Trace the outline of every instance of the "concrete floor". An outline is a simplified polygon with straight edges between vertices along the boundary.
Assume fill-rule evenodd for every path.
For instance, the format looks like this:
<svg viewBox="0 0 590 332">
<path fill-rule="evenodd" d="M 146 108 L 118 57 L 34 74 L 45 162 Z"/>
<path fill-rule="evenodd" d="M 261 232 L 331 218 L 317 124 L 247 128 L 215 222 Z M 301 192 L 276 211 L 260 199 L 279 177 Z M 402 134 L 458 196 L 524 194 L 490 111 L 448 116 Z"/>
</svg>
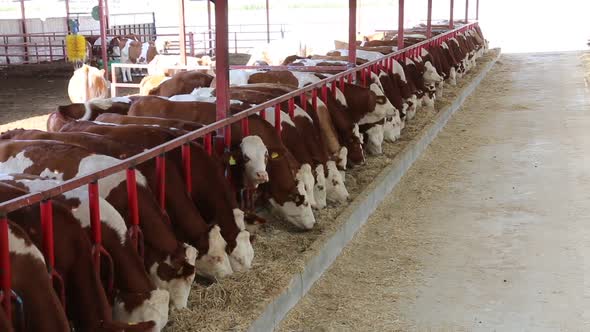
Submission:
<svg viewBox="0 0 590 332">
<path fill-rule="evenodd" d="M 332 267 L 283 323 L 281 330 L 324 330 L 478 331 L 590 331 L 590 95 L 584 84 L 584 75 L 578 53 L 504 55 L 477 91 L 467 102 L 376 213 L 388 217 L 371 219 Z M 385 232 L 389 239 L 386 244 L 372 236 L 376 232 Z M 359 268 L 367 278 L 357 278 Z M 384 246 L 389 246 L 387 255 L 383 255 Z"/>
</svg>

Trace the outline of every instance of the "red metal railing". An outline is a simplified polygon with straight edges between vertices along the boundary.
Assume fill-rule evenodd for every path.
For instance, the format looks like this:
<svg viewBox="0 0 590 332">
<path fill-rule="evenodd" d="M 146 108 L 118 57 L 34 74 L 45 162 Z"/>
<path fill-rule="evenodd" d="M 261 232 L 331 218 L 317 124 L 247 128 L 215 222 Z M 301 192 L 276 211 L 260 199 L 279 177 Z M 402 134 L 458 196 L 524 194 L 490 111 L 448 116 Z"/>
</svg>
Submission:
<svg viewBox="0 0 590 332">
<path fill-rule="evenodd" d="M 420 55 L 422 49 L 435 45 L 439 45 L 444 41 L 476 26 L 476 22 L 458 28 L 390 54 L 381 58 L 341 72 L 318 82 L 263 103 L 242 112 L 235 114 L 174 139 L 168 142 L 121 161 L 116 164 L 94 173 L 69 180 L 45 191 L 32 193 L 0 203 L 0 267 L 3 271 L 0 288 L 5 291 L 2 301 L 5 311 L 10 312 L 10 297 L 5 296 L 10 288 L 10 267 L 7 263 L 8 246 L 7 241 L 6 215 L 14 210 L 37 203 L 48 202 L 51 198 L 87 184 L 91 203 L 91 216 L 93 232 L 93 242 L 95 246 L 95 255 L 107 253 L 96 252 L 101 240 L 98 209 L 98 180 L 118 172 L 126 171 L 127 177 L 127 187 L 130 219 L 132 224 L 129 228 L 128 235 L 140 254 L 143 254 L 142 236 L 139 226 L 139 218 L 137 196 L 137 186 L 135 176 L 135 166 L 154 158 L 159 158 L 157 195 L 161 206 L 164 207 L 163 198 L 165 189 L 164 178 L 164 162 L 162 157 L 167 152 L 177 148 L 182 148 L 185 182 L 190 183 L 189 179 L 191 158 L 186 145 L 204 136 L 205 148 L 210 155 L 212 151 L 211 136 L 213 132 L 219 130 L 223 133 L 225 129 L 240 120 L 244 133 L 248 133 L 248 117 L 255 114 L 264 114 L 267 108 L 274 108 L 275 112 L 280 112 L 279 103 L 286 102 L 294 106 L 294 98 L 311 93 L 312 108 L 316 109 L 318 95 L 325 100 L 329 88 L 333 89 L 338 85 L 342 86 L 345 80 L 352 83 L 353 75 L 360 71 L 362 77 L 373 71 L 381 69 L 389 71 L 393 70 L 393 60 L 399 60 Z M 217 142 L 221 150 L 230 142 L 229 132 L 225 132 L 225 137 Z M 43 208 L 44 218 L 49 218 L 49 208 Z M 280 121 L 275 121 L 276 130 L 280 133 Z M 192 190 L 187 183 L 187 191 Z M 275 115 L 275 119 L 281 118 Z"/>
</svg>

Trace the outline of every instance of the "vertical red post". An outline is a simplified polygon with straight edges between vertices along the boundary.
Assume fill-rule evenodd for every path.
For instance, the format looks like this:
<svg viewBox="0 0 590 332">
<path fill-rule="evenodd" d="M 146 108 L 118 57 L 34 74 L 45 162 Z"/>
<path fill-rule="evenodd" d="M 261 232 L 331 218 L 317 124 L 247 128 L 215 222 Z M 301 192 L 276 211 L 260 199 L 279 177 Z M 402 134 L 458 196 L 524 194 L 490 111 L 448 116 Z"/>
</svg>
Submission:
<svg viewBox="0 0 590 332">
<path fill-rule="evenodd" d="M 449 29 L 453 29 L 455 26 L 455 22 L 452 21 L 454 20 L 453 16 L 455 13 L 455 0 L 451 0 L 451 17 L 449 19 Z"/>
<path fill-rule="evenodd" d="M 348 58 L 349 66 L 352 67 L 356 66 L 356 41 L 357 7 L 357 0 L 349 0 L 349 37 L 348 54 Z"/>
<path fill-rule="evenodd" d="M 212 48 L 213 50 L 212 39 L 212 31 L 211 12 L 211 0 L 206 0 L 207 2 L 207 6 L 208 18 L 207 16 L 208 27 L 209 47 L 209 52 L 211 55 Z"/>
<path fill-rule="evenodd" d="M 210 157 L 212 154 L 212 133 L 209 133 L 205 135 L 204 141 L 204 145 L 207 152 Z"/>
<path fill-rule="evenodd" d="M 312 91 L 312 111 L 316 111 L 317 109 L 317 89 L 314 88 Z"/>
<path fill-rule="evenodd" d="M 280 136 L 281 134 L 281 113 L 280 104 L 276 104 L 274 110 L 274 125 L 278 135 Z"/>
<path fill-rule="evenodd" d="M 265 120 L 266 120 L 266 110 L 261 110 L 259 114 L 262 119 Z"/>
<path fill-rule="evenodd" d="M 94 245 L 93 254 L 93 258 L 95 266 L 100 275 L 100 257 L 101 251 L 99 250 L 101 246 L 102 239 L 99 198 L 98 183 L 95 181 L 88 184 L 89 206 L 90 217 L 92 238 L 92 244 Z"/>
<path fill-rule="evenodd" d="M 106 22 L 104 0 L 99 0 L 99 7 L 100 29 L 100 36 L 102 48 L 101 46 L 101 55 L 103 63 L 103 67 L 105 70 L 105 78 L 109 79 L 108 78 L 109 67 L 108 64 L 106 34 Z"/>
<path fill-rule="evenodd" d="M 42 201 L 40 205 L 42 233 L 42 242 L 43 252 L 46 262 L 47 266 L 50 271 L 53 269 L 55 260 L 54 257 L 54 244 L 53 217 L 52 202 L 51 199 Z"/>
<path fill-rule="evenodd" d="M 21 16 L 21 27 L 23 36 L 24 48 L 24 52 L 25 56 L 24 57 L 24 61 L 27 62 L 29 61 L 28 53 L 27 40 L 26 17 L 26 14 L 24 0 L 20 0 Z"/>
<path fill-rule="evenodd" d="M 331 82 L 331 89 L 332 95 L 335 99 L 336 97 L 337 81 L 335 80 Z"/>
<path fill-rule="evenodd" d="M 295 106 L 295 102 L 294 98 L 290 98 L 288 101 L 288 110 L 290 118 L 293 119 L 294 117 Z"/>
<path fill-rule="evenodd" d="M 344 76 L 341 76 L 339 80 L 339 82 L 340 88 L 343 93 L 344 90 L 345 80 Z"/>
<path fill-rule="evenodd" d="M 270 43 L 270 23 L 269 4 L 269 0 L 266 0 L 265 6 L 266 12 L 266 25 L 267 39 L 267 43 Z"/>
<path fill-rule="evenodd" d="M 185 13 L 185 7 L 184 0 L 178 0 L 179 8 L 179 40 L 180 56 L 180 60 L 182 65 L 186 65 L 186 36 Z"/>
<path fill-rule="evenodd" d="M 130 236 L 134 248 L 140 252 L 140 247 L 138 231 L 139 231 L 139 221 L 138 198 L 137 193 L 136 174 L 134 168 L 128 168 L 126 173 L 127 179 L 126 183 L 127 185 L 128 203 L 129 217 L 131 225 L 129 228 Z"/>
<path fill-rule="evenodd" d="M 475 18 L 477 22 L 479 19 L 479 0 L 476 0 L 476 14 Z"/>
<path fill-rule="evenodd" d="M 190 197 L 192 193 L 192 171 L 190 143 L 187 143 L 181 146 L 181 151 L 183 166 L 185 185 L 186 190 Z"/>
<path fill-rule="evenodd" d="M 323 102 L 327 104 L 327 85 L 323 85 L 321 89 L 321 98 Z"/>
<path fill-rule="evenodd" d="M 157 195 L 159 204 L 161 209 L 165 211 L 165 195 L 166 187 L 165 183 L 166 171 L 166 162 L 165 155 L 161 154 L 156 157 L 156 177 Z"/>
<path fill-rule="evenodd" d="M 228 0 L 215 0 L 215 23 L 216 27 L 215 31 L 216 67 L 216 119 L 219 120 L 226 118 L 229 110 L 229 78 L 228 23 Z M 224 131 L 222 128 L 218 132 L 219 136 L 227 136 L 230 132 L 230 126 L 226 126 Z"/>
<path fill-rule="evenodd" d="M 398 40 L 397 39 L 398 44 L 398 50 L 400 50 L 404 48 L 404 0 L 399 0 L 399 6 L 398 27 L 398 36 L 397 34 Z"/>
<path fill-rule="evenodd" d="M 1 282 L 2 283 L 1 287 L 3 292 L 2 301 L 2 305 L 6 315 L 10 321 L 12 317 L 11 298 L 11 269 L 9 249 L 8 222 L 6 215 L 0 216 L 0 266 L 2 275 Z"/>
<path fill-rule="evenodd" d="M 104 0 L 104 7 L 105 25 L 108 35 L 109 25 L 109 7 L 108 0 Z"/>
<path fill-rule="evenodd" d="M 427 17 L 427 39 L 430 39 L 432 36 L 432 0 L 428 0 Z"/>
<path fill-rule="evenodd" d="M 249 125 L 249 121 L 247 116 L 246 118 L 243 118 L 241 122 L 242 128 L 242 137 L 245 137 L 250 135 Z"/>
<path fill-rule="evenodd" d="M 300 95 L 301 103 L 302 107 L 304 111 L 307 111 L 307 96 L 305 92 Z"/>
<path fill-rule="evenodd" d="M 465 23 L 467 24 L 469 21 L 469 0 L 466 0 L 465 9 Z"/>
<path fill-rule="evenodd" d="M 71 32 L 69 23 L 70 13 L 69 0 L 65 0 L 66 18 L 65 16 L 66 22 L 66 30 L 69 34 Z"/>
</svg>

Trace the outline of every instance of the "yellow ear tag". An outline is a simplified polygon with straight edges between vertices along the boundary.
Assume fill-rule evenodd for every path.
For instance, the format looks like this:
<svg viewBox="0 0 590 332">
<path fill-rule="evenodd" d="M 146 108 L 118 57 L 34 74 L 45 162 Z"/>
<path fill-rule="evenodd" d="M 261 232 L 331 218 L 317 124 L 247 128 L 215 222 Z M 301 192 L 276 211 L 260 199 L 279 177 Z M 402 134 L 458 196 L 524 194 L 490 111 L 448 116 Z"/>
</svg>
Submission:
<svg viewBox="0 0 590 332">
<path fill-rule="evenodd" d="M 236 161 L 233 156 L 230 156 L 229 161 L 229 165 L 232 165 L 233 166 L 237 164 Z"/>
<path fill-rule="evenodd" d="M 275 152 L 274 151 L 271 155 L 271 158 L 274 159 L 275 159 L 279 157 L 279 154 Z"/>
</svg>

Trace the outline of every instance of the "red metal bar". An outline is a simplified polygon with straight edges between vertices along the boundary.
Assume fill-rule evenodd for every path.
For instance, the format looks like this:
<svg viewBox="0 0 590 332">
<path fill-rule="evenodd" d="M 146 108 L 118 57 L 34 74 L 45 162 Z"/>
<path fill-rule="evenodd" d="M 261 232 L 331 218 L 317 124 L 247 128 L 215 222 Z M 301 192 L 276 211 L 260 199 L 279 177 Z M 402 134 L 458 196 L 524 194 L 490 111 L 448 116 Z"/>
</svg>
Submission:
<svg viewBox="0 0 590 332">
<path fill-rule="evenodd" d="M 135 249 L 139 251 L 140 245 L 138 236 L 136 230 L 138 229 L 139 225 L 138 197 L 137 194 L 136 173 L 134 168 L 128 168 L 126 173 L 127 179 L 127 187 L 128 201 L 129 217 L 131 225 L 129 228 L 130 234 L 130 238 Z M 133 232 L 132 229 L 136 229 Z"/>
<path fill-rule="evenodd" d="M 261 110 L 259 114 L 262 119 L 266 120 L 266 112 L 265 110 Z"/>
<path fill-rule="evenodd" d="M 20 0 L 21 16 L 21 27 L 23 36 L 24 48 L 24 52 L 25 56 L 24 57 L 24 61 L 27 62 L 29 61 L 28 53 L 27 40 L 26 16 L 26 14 L 24 0 Z"/>
<path fill-rule="evenodd" d="M 356 66 L 356 27 L 357 21 L 356 23 L 357 17 L 357 0 L 349 0 L 349 33 L 348 58 L 349 66 L 353 67 Z"/>
<path fill-rule="evenodd" d="M 249 125 L 249 121 L 248 118 L 243 118 L 241 123 L 242 127 L 242 136 L 245 137 L 250 135 Z"/>
<path fill-rule="evenodd" d="M 54 240 L 53 221 L 53 217 L 52 202 L 50 199 L 42 201 L 40 205 L 42 233 L 42 241 L 43 252 L 46 262 L 47 266 L 50 271 L 53 270 L 55 260 L 54 255 Z"/>
<path fill-rule="evenodd" d="M 327 104 L 327 85 L 323 85 L 321 88 L 321 98 L 323 102 Z"/>
<path fill-rule="evenodd" d="M 339 80 L 339 83 L 341 91 L 344 91 L 345 81 L 345 80 L 344 76 L 341 76 Z"/>
<path fill-rule="evenodd" d="M 469 0 L 466 0 L 465 9 L 465 23 L 468 23 L 469 21 Z"/>
<path fill-rule="evenodd" d="M 66 14 L 65 18 L 66 22 L 66 30 L 69 34 L 71 32 L 69 23 L 70 13 L 69 0 L 65 0 L 65 4 Z"/>
<path fill-rule="evenodd" d="M 11 296 L 12 293 L 11 288 L 11 269 L 9 249 L 9 239 L 8 220 L 4 214 L 0 219 L 0 266 L 2 274 L 1 283 L 2 283 L 1 287 L 4 295 L 1 298 L 3 308 L 9 321 L 12 319 Z"/>
<path fill-rule="evenodd" d="M 477 22 L 479 19 L 479 0 L 476 0 L 476 14 L 475 18 Z"/>
<path fill-rule="evenodd" d="M 432 0 L 428 0 L 427 19 L 427 32 L 426 36 L 428 40 L 429 39 L 432 37 Z"/>
<path fill-rule="evenodd" d="M 165 197 L 166 187 L 165 182 L 166 170 L 166 166 L 165 155 L 163 154 L 156 157 L 156 177 L 157 195 L 159 204 L 161 209 L 165 211 Z"/>
<path fill-rule="evenodd" d="M 215 28 L 216 57 L 216 119 L 221 120 L 227 117 L 229 112 L 229 79 L 228 22 L 228 0 L 215 0 L 215 21 L 216 29 Z M 228 131 L 228 126 L 225 130 L 217 130 L 220 137 Z"/>
<path fill-rule="evenodd" d="M 96 249 L 102 245 L 102 240 L 101 223 L 100 216 L 99 197 L 98 184 L 96 181 L 88 184 L 89 205 L 90 213 L 92 240 L 92 242 Z M 99 272 L 100 270 L 100 250 L 94 250 L 93 256 L 95 266 Z"/>
<path fill-rule="evenodd" d="M 190 143 L 182 145 L 181 150 L 183 166 L 185 184 L 186 190 L 189 195 L 192 195 L 192 171 L 191 156 Z"/>
<path fill-rule="evenodd" d="M 266 12 L 266 27 L 267 39 L 267 43 L 270 43 L 270 23 L 269 4 L 269 0 L 266 0 L 265 6 Z"/>
<path fill-rule="evenodd" d="M 106 30 L 110 29 L 109 28 L 109 7 L 108 0 L 104 0 L 104 13 Z"/>
<path fill-rule="evenodd" d="M 333 98 L 336 98 L 337 81 L 332 81 L 331 88 L 331 90 Z"/>
<path fill-rule="evenodd" d="M 212 153 L 212 135 L 213 134 L 209 133 L 205 135 L 204 140 L 204 145 L 207 152 L 211 157 Z"/>
<path fill-rule="evenodd" d="M 306 93 L 302 93 L 300 96 L 301 101 L 301 105 L 304 111 L 307 111 L 307 97 Z"/>
<path fill-rule="evenodd" d="M 274 126 L 276 131 L 279 136 L 281 135 L 281 111 L 280 104 L 276 104 L 274 110 Z"/>
<path fill-rule="evenodd" d="M 317 89 L 314 88 L 312 91 L 312 111 L 316 111 L 317 109 Z"/>
<path fill-rule="evenodd" d="M 104 0 L 99 0 L 99 7 L 100 29 L 100 33 L 101 45 L 104 45 L 101 48 L 101 52 L 103 64 L 103 68 L 105 69 L 105 78 L 108 79 L 108 74 L 109 70 L 107 54 L 106 29 L 106 24 L 107 26 L 105 15 L 105 11 Z"/>
<path fill-rule="evenodd" d="M 366 73 L 366 69 L 364 67 L 361 71 L 361 86 L 366 87 L 367 85 Z"/>
<path fill-rule="evenodd" d="M 353 80 L 353 76 L 352 74 L 348 74 L 347 79 L 348 83 L 351 84 L 352 84 Z"/>
<path fill-rule="evenodd" d="M 182 65 L 186 65 L 186 34 L 185 11 L 185 5 L 184 0 L 178 0 L 179 10 L 179 39 L 180 57 L 180 61 Z"/>
<path fill-rule="evenodd" d="M 291 119 L 295 118 L 294 117 L 295 106 L 295 102 L 294 98 L 290 98 L 288 102 L 288 112 Z"/>
<path fill-rule="evenodd" d="M 455 13 L 455 0 L 451 0 L 451 13 L 449 21 L 449 29 L 453 29 L 455 26 L 455 22 L 453 22 L 453 16 Z"/>
<path fill-rule="evenodd" d="M 211 21 L 212 23 L 211 16 L 211 0 L 206 0 L 207 4 L 207 12 L 208 14 L 207 19 L 208 27 L 209 47 L 209 52 L 211 55 L 211 50 L 213 49 L 212 40 L 212 26 Z"/>
<path fill-rule="evenodd" d="M 400 50 L 404 48 L 404 0 L 399 0 L 399 6 L 398 13 L 399 11 L 398 22 L 398 36 L 397 34 L 398 40 L 398 50 Z"/>
</svg>

